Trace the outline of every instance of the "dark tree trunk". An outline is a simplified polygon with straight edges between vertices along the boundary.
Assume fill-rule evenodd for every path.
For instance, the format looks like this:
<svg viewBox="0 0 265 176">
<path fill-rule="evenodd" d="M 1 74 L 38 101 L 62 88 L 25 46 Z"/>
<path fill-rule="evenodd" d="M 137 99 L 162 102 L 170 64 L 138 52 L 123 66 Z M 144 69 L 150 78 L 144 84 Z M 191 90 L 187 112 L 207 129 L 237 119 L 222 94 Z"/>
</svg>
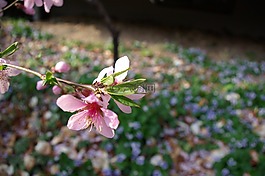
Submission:
<svg viewBox="0 0 265 176">
<path fill-rule="evenodd" d="M 114 64 L 119 57 L 119 51 L 118 49 L 119 45 L 119 41 L 120 31 L 114 27 L 114 26 L 109 15 L 106 10 L 104 6 L 101 2 L 100 0 L 87 0 L 87 2 L 92 3 L 98 8 L 99 13 L 104 19 L 106 26 L 110 32 L 112 36 L 113 48 L 113 54 Z"/>
</svg>

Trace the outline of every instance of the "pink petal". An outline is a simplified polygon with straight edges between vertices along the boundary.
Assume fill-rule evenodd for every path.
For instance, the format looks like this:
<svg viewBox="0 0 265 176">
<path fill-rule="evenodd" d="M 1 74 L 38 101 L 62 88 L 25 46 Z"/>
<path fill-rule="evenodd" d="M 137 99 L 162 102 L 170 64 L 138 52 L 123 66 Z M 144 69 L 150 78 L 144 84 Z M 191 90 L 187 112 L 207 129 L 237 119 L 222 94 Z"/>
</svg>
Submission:
<svg viewBox="0 0 265 176">
<path fill-rule="evenodd" d="M 104 136 L 109 138 L 113 138 L 115 133 L 114 134 L 114 130 L 106 125 L 105 121 L 101 118 L 103 117 L 99 118 L 99 120 L 94 123 L 95 126 L 97 131 Z"/>
<path fill-rule="evenodd" d="M 71 116 L 68 121 L 67 127 L 72 130 L 82 130 L 87 128 L 89 124 L 87 110 L 86 110 L 79 112 Z"/>
<path fill-rule="evenodd" d="M 106 94 L 105 95 L 101 95 L 102 101 L 103 99 L 102 103 L 102 107 L 106 109 L 107 109 L 107 108 L 109 104 L 110 99 L 111 99 L 110 95 Z"/>
<path fill-rule="evenodd" d="M 128 113 L 128 114 L 132 112 L 132 110 L 130 106 L 127 106 L 122 104 L 115 100 L 113 101 L 116 103 L 120 110 L 124 112 L 124 113 Z"/>
<path fill-rule="evenodd" d="M 132 95 L 127 95 L 126 97 L 132 100 L 138 100 L 144 97 L 146 95 L 144 94 L 130 94 Z"/>
<path fill-rule="evenodd" d="M 16 76 L 22 72 L 16 69 L 10 68 L 8 68 L 5 70 L 9 77 L 10 76 Z"/>
<path fill-rule="evenodd" d="M 51 8 L 53 4 L 52 0 L 44 0 L 44 8 L 47 13 L 49 13 Z"/>
<path fill-rule="evenodd" d="M 113 129 L 117 129 L 117 128 L 119 124 L 119 122 L 117 114 L 112 111 L 107 109 L 101 108 L 101 109 L 104 114 L 104 118 L 106 125 Z"/>
<path fill-rule="evenodd" d="M 91 104 L 92 103 L 96 102 L 99 103 L 99 100 L 94 93 L 92 94 L 91 94 L 87 97 L 83 99 L 85 101 Z"/>
<path fill-rule="evenodd" d="M 37 5 L 39 7 L 43 5 L 43 1 L 41 0 L 35 0 L 36 7 Z"/>
<path fill-rule="evenodd" d="M 120 58 L 116 61 L 115 66 L 115 73 L 123 71 L 129 68 L 130 61 L 129 60 L 127 56 L 124 56 Z M 124 80 L 127 75 L 128 71 L 125 72 L 115 78 L 118 83 L 122 82 L 122 80 Z"/>
<path fill-rule="evenodd" d="M 62 89 L 58 86 L 57 85 L 53 86 L 52 90 L 55 95 L 58 95 L 62 93 Z"/>
<path fill-rule="evenodd" d="M 72 112 L 79 110 L 87 106 L 87 104 L 71 95 L 62 95 L 62 96 L 58 98 L 56 103 L 63 111 Z"/>
<path fill-rule="evenodd" d="M 56 6 L 62 6 L 63 4 L 63 0 L 53 0 L 53 4 Z"/>
<path fill-rule="evenodd" d="M 24 6 L 27 8 L 33 8 L 34 4 L 34 0 L 24 0 Z"/>
<path fill-rule="evenodd" d="M 70 69 L 70 65 L 67 63 L 63 61 L 58 62 L 55 66 L 55 68 L 54 68 L 56 72 L 63 73 L 65 73 L 69 71 Z"/>
<path fill-rule="evenodd" d="M 0 93 L 3 94 L 8 91 L 10 84 L 7 79 L 3 79 L 5 80 L 0 80 Z"/>
<path fill-rule="evenodd" d="M 43 85 L 44 81 L 42 80 L 41 80 L 37 82 L 36 87 L 37 90 L 42 90 L 48 87 L 45 85 Z"/>
</svg>

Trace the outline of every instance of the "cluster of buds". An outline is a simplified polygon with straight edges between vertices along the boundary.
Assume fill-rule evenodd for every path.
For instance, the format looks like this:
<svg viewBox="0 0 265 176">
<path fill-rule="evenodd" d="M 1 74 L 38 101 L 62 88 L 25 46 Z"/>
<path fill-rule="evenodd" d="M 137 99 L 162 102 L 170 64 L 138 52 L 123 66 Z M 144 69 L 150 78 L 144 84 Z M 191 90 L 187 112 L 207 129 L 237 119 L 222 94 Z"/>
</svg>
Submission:
<svg viewBox="0 0 265 176">
<path fill-rule="evenodd" d="M 106 137 L 110 138 L 114 137 L 114 130 L 118 128 L 119 122 L 117 114 L 108 109 L 109 101 L 113 99 L 122 112 L 129 113 L 132 111 L 131 106 L 138 107 L 140 106 L 132 100 L 140 100 L 145 94 L 144 89 L 140 86 L 146 79 L 140 79 L 125 81 L 129 68 L 130 61 L 127 56 L 122 57 L 116 61 L 114 68 L 111 66 L 103 69 L 91 85 L 87 84 L 80 84 L 59 78 L 54 75 L 57 73 L 65 73 L 69 71 L 70 67 L 67 63 L 62 61 L 57 63 L 51 70 L 46 72 L 44 75 L 40 73 L 11 63 L 1 58 L 7 56 L 13 53 L 17 50 L 17 43 L 15 43 L 0 53 L 0 93 L 2 94 L 8 91 L 9 85 L 9 76 L 17 76 L 22 71 L 24 71 L 38 76 L 42 80 L 37 82 L 36 87 L 39 91 L 47 87 L 47 85 L 52 85 L 53 93 L 57 95 L 62 94 L 57 100 L 56 103 L 63 111 L 75 113 L 69 118 L 67 126 L 69 129 L 76 130 L 81 130 L 89 128 L 90 132 L 93 126 L 94 126 L 98 132 Z M 73 87 L 69 93 L 69 89 L 64 89 L 68 86 Z"/>
</svg>

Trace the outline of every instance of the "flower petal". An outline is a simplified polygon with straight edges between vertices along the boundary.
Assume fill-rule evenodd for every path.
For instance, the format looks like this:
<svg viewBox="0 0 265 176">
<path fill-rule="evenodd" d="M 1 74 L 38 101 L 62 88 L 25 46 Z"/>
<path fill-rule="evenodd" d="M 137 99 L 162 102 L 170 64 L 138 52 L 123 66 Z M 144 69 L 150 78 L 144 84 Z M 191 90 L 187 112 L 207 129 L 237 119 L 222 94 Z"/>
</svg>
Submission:
<svg viewBox="0 0 265 176">
<path fill-rule="evenodd" d="M 129 113 L 128 114 L 132 112 L 132 110 L 130 106 L 127 106 L 122 104 L 115 100 L 114 101 L 120 109 L 122 111 L 125 113 Z"/>
<path fill-rule="evenodd" d="M 69 112 L 74 112 L 83 108 L 87 106 L 87 104 L 71 95 L 62 95 L 62 96 L 58 98 L 56 104 L 63 110 Z"/>
<path fill-rule="evenodd" d="M 132 95 L 127 95 L 126 97 L 132 100 L 138 100 L 144 97 L 146 95 L 144 94 L 130 94 Z"/>
<path fill-rule="evenodd" d="M 81 130 L 85 129 L 89 126 L 87 110 L 86 110 L 79 112 L 71 116 L 68 121 L 67 127 L 72 130 Z"/>
<path fill-rule="evenodd" d="M 101 109 L 104 114 L 104 118 L 106 125 L 113 129 L 117 129 L 117 128 L 119 124 L 119 122 L 117 114 L 112 111 L 107 109 L 101 108 Z"/>
<path fill-rule="evenodd" d="M 56 6 L 62 6 L 63 4 L 63 0 L 53 0 L 53 4 Z"/>
<path fill-rule="evenodd" d="M 129 68 L 129 66 L 130 62 L 128 57 L 126 56 L 124 56 L 120 58 L 116 61 L 115 66 L 115 73 L 123 71 Z M 122 82 L 122 80 L 124 80 L 127 75 L 128 71 L 125 72 L 115 78 L 118 83 Z"/>
<path fill-rule="evenodd" d="M 4 79 L 0 80 L 0 93 L 3 94 L 8 91 L 10 83 L 9 83 L 7 79 L 2 80 Z"/>
<path fill-rule="evenodd" d="M 105 121 L 101 118 L 102 119 L 97 121 L 93 124 L 95 125 L 98 132 L 104 136 L 108 138 L 113 138 L 115 133 L 114 134 L 114 130 L 108 126 L 106 125 Z"/>
<path fill-rule="evenodd" d="M 24 6 L 27 8 L 33 8 L 34 4 L 34 0 L 24 0 Z"/>
</svg>

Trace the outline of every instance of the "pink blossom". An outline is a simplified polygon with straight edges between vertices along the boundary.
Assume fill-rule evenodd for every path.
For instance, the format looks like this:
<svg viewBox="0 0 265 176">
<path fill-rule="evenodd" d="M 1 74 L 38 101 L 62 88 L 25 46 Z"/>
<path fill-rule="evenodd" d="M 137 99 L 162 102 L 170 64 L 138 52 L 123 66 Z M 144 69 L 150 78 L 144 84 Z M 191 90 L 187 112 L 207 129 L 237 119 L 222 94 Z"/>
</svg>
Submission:
<svg viewBox="0 0 265 176">
<path fill-rule="evenodd" d="M 55 66 L 55 68 L 54 68 L 56 72 L 63 73 L 68 72 L 70 69 L 70 65 L 63 61 L 58 62 Z"/>
<path fill-rule="evenodd" d="M 36 4 L 36 6 L 40 7 L 40 6 L 44 5 L 44 8 L 47 13 L 49 13 L 51 8 L 53 5 L 56 6 L 62 6 L 63 4 L 63 0 L 24 0 L 24 5 L 27 9 L 31 9 L 35 6 L 33 5 Z"/>
<path fill-rule="evenodd" d="M 2 7 L 5 7 L 7 4 L 8 3 L 4 0 L 0 0 L 0 11 L 4 8 Z M 1 11 L 0 14 L 1 17 L 3 14 Z"/>
<path fill-rule="evenodd" d="M 94 80 L 94 84 L 95 82 L 99 82 L 100 84 L 101 79 L 104 78 L 105 75 L 109 76 L 110 75 L 114 73 L 112 72 L 116 73 L 129 69 L 130 62 L 128 57 L 127 56 L 123 56 L 116 61 L 115 65 L 115 69 L 111 66 L 103 69 L 99 74 L 98 77 Z M 129 106 L 127 106 L 115 100 L 113 101 L 116 103 L 120 110 L 124 112 L 125 113 L 131 113 L 132 111 L 131 107 Z M 125 78 L 126 78 L 128 71 L 125 72 L 115 77 L 115 83 L 113 84 L 118 84 L 122 83 Z M 125 96 L 133 100 L 138 100 L 145 96 L 145 94 L 141 93 L 143 94 L 135 94 Z M 110 95 L 106 94 L 104 95 L 105 99 L 110 99 Z"/>
<path fill-rule="evenodd" d="M 37 82 L 36 87 L 37 90 L 42 90 L 47 88 L 46 84 L 45 86 L 43 80 L 41 80 Z"/>
<path fill-rule="evenodd" d="M 106 137 L 110 138 L 114 137 L 114 129 L 117 129 L 119 122 L 118 117 L 115 113 L 110 110 L 106 109 L 104 102 L 100 101 L 93 93 L 88 96 L 88 97 L 81 99 L 79 99 L 71 95 L 63 95 L 57 99 L 57 105 L 63 110 L 69 112 L 77 112 L 76 114 L 72 115 L 68 121 L 67 127 L 70 129 L 75 130 L 82 130 L 88 128 L 89 126 L 91 131 L 93 124 L 98 132 Z"/>
<path fill-rule="evenodd" d="M 26 14 L 30 15 L 34 15 L 35 14 L 35 10 L 32 8 L 28 8 L 23 5 L 24 4 L 17 3 L 16 6 L 17 8 L 23 10 Z"/>
<path fill-rule="evenodd" d="M 9 81 L 9 77 L 12 76 L 16 76 L 21 72 L 17 70 L 12 68 L 7 67 L 6 69 L 2 70 L 0 70 L 0 93 L 3 94 L 8 91 L 10 85 Z M 1 63 L 8 63 L 7 61 L 1 58 L 0 59 L 0 65 L 1 67 Z"/>
</svg>

